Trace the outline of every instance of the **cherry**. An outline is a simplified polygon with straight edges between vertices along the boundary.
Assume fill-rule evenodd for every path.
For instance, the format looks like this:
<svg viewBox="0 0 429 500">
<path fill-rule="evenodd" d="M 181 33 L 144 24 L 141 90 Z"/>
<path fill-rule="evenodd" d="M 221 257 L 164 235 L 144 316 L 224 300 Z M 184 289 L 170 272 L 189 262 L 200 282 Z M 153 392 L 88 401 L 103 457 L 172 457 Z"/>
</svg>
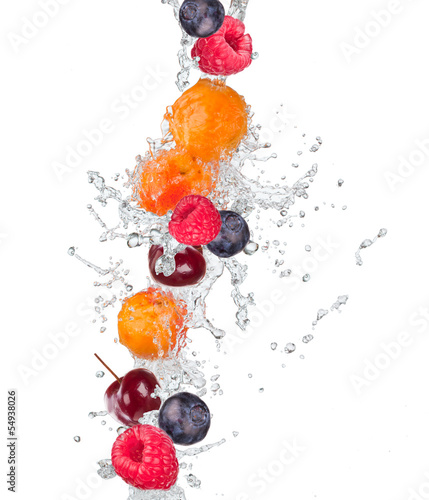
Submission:
<svg viewBox="0 0 429 500">
<path fill-rule="evenodd" d="M 156 282 L 169 286 L 174 286 L 174 287 L 195 285 L 205 276 L 206 270 L 206 263 L 202 253 L 201 247 L 187 247 L 175 255 L 176 269 L 171 276 L 166 276 L 162 273 L 156 275 L 155 268 L 156 262 L 161 255 L 163 255 L 164 250 L 161 245 L 152 245 L 149 251 L 149 270 L 152 277 Z"/>
<path fill-rule="evenodd" d="M 118 378 L 106 364 L 96 355 L 95 355 L 111 373 L 115 376 L 116 380 L 107 389 L 105 393 L 105 403 L 108 413 L 119 422 L 127 426 L 139 425 L 139 419 L 148 411 L 158 410 L 161 405 L 161 401 L 159 397 L 154 398 L 151 396 L 156 388 L 159 384 L 154 374 L 148 370 L 143 368 L 134 369 L 128 372 L 124 377 Z"/>
</svg>

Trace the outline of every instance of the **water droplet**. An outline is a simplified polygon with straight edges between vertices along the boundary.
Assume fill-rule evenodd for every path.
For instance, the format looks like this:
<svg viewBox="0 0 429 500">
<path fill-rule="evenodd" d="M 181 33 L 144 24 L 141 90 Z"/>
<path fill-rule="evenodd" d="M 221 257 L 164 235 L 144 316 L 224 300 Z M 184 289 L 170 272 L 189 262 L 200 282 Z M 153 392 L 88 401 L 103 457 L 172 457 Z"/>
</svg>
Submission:
<svg viewBox="0 0 429 500">
<path fill-rule="evenodd" d="M 305 251 L 310 252 L 311 250 L 311 246 L 310 245 L 306 245 L 305 247 Z"/>
<path fill-rule="evenodd" d="M 343 179 L 339 179 L 338 182 L 338 186 L 341 187 L 343 185 L 344 181 Z"/>
<path fill-rule="evenodd" d="M 299 217 L 302 218 L 306 217 L 305 216 L 305 212 L 304 211 L 300 211 L 299 213 Z"/>
<path fill-rule="evenodd" d="M 117 434 L 120 435 L 126 431 L 127 429 L 128 431 L 128 427 L 120 426 L 122 427 L 118 427 L 117 430 Z"/>
<path fill-rule="evenodd" d="M 259 55 L 259 53 L 257 52 L 255 52 L 251 54 L 251 59 L 254 60 L 258 59 Z"/>
<path fill-rule="evenodd" d="M 233 431 L 232 435 L 233 433 L 233 437 L 237 437 L 239 434 L 239 432 L 235 431 Z"/>
<path fill-rule="evenodd" d="M 309 343 L 312 339 L 313 341 L 314 336 L 310 334 L 308 335 L 307 335 L 302 338 L 302 342 L 305 343 Z"/>
<path fill-rule="evenodd" d="M 282 278 L 285 277 L 289 277 L 292 273 L 291 269 L 286 269 L 288 270 L 285 270 L 280 273 L 280 277 Z"/>
<path fill-rule="evenodd" d="M 129 292 L 131 292 L 133 290 L 133 286 L 131 285 L 127 285 L 126 287 L 126 291 Z"/>
<path fill-rule="evenodd" d="M 309 274 L 305 274 L 302 278 L 303 283 L 304 282 L 306 282 L 310 281 L 311 276 Z"/>
<path fill-rule="evenodd" d="M 273 351 L 276 350 L 276 349 L 278 345 L 278 344 L 274 342 L 270 344 L 272 345 L 270 346 Z"/>
<path fill-rule="evenodd" d="M 260 388 L 259 391 L 259 393 L 263 393 L 264 392 L 264 388 Z"/>
<path fill-rule="evenodd" d="M 100 378 L 104 377 L 105 373 L 102 371 L 97 371 L 96 373 L 96 377 L 99 378 Z"/>
<path fill-rule="evenodd" d="M 128 247 L 131 248 L 135 248 L 142 245 L 144 241 L 144 237 L 141 235 L 137 233 L 130 233 L 132 234 L 128 235 L 127 242 Z"/>
<path fill-rule="evenodd" d="M 80 436 L 74 436 L 74 438 L 73 438 L 75 442 L 80 442 L 81 440 Z"/>
<path fill-rule="evenodd" d="M 76 251 L 75 247 L 70 247 L 68 250 L 68 255 L 73 256 L 75 255 L 75 251 Z"/>
<path fill-rule="evenodd" d="M 295 344 L 291 343 L 288 343 L 285 347 L 285 352 L 289 354 L 290 353 L 294 352 L 296 349 L 296 348 Z"/>
<path fill-rule="evenodd" d="M 243 250 L 243 251 L 246 255 L 250 255 L 250 256 L 255 254 L 259 248 L 259 245 L 256 243 L 252 241 L 249 241 L 249 242 Z"/>
</svg>

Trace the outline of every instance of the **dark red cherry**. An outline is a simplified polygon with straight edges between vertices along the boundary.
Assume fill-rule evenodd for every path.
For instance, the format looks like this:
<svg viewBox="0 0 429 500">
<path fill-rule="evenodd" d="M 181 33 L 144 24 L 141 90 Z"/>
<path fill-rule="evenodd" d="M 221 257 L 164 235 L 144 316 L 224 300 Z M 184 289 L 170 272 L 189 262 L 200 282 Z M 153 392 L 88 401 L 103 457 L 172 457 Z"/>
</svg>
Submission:
<svg viewBox="0 0 429 500">
<path fill-rule="evenodd" d="M 202 254 L 202 250 L 197 249 L 193 247 L 188 247 L 176 254 L 175 259 L 176 265 L 176 269 L 172 275 L 166 276 L 161 273 L 156 275 L 155 268 L 156 262 L 161 255 L 163 255 L 164 250 L 162 246 L 158 245 L 152 245 L 149 251 L 149 268 L 152 278 L 157 282 L 165 285 L 174 287 L 194 285 L 198 283 L 205 275 L 206 271 L 206 262 Z"/>
<path fill-rule="evenodd" d="M 125 376 L 119 379 L 120 383 L 117 380 L 110 385 L 106 391 L 105 396 L 105 403 L 107 410 L 111 416 L 121 423 L 127 426 L 139 425 L 138 419 L 142 417 L 145 412 L 159 409 L 161 405 L 161 399 L 151 397 L 155 389 L 159 384 L 154 374 L 148 370 L 142 368 L 138 368 L 128 372 Z"/>
</svg>

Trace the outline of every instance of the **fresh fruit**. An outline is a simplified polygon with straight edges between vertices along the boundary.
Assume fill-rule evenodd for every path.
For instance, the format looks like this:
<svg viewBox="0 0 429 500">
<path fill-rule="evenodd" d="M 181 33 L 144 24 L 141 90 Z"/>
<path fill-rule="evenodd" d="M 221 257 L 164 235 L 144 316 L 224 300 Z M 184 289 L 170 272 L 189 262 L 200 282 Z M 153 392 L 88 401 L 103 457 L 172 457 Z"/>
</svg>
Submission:
<svg viewBox="0 0 429 500">
<path fill-rule="evenodd" d="M 218 235 L 221 228 L 221 218 L 219 212 L 211 201 L 203 196 L 195 195 L 191 195 L 183 198 L 177 205 L 169 223 L 169 232 L 178 242 L 189 245 L 205 245 L 213 240 Z"/>
<path fill-rule="evenodd" d="M 159 384 L 154 374 L 148 370 L 143 368 L 138 368 L 130 371 L 124 376 L 112 383 L 105 392 L 105 402 L 107 410 L 111 416 L 121 423 L 127 426 L 139 425 L 138 420 L 148 411 L 158 410 L 161 405 L 161 401 L 159 397 L 154 398 L 151 396 L 156 388 Z"/>
<path fill-rule="evenodd" d="M 133 197 L 144 210 L 161 216 L 172 210 L 183 197 L 190 194 L 208 195 L 215 188 L 218 171 L 218 166 L 217 162 L 204 163 L 181 148 L 176 148 L 168 151 L 161 151 L 152 159 L 148 161 L 141 167 L 137 167 L 134 177 L 136 181 Z"/>
<path fill-rule="evenodd" d="M 201 79 L 194 86 L 185 91 L 168 111 L 165 117 L 169 122 L 172 135 L 177 144 L 188 151 L 191 156 L 200 158 L 204 162 L 218 161 L 222 157 L 230 156 L 236 149 L 247 132 L 248 116 L 246 110 L 246 103 L 243 97 L 222 82 L 213 82 L 207 79 Z M 200 191 L 194 191 L 193 194 L 205 194 Z"/>
<path fill-rule="evenodd" d="M 216 33 L 209 37 L 197 40 L 191 52 L 192 58 L 199 57 L 199 69 L 205 73 L 212 75 L 230 75 L 238 73 L 242 71 L 250 65 L 252 61 L 252 37 L 248 34 L 244 35 L 245 27 L 244 22 L 226 15 L 222 26 Z"/>
<path fill-rule="evenodd" d="M 225 17 L 225 11 L 221 2 L 217 0 L 184 0 L 179 12 L 179 17 L 181 25 L 185 32 L 189 34 L 190 36 L 202 38 L 211 36 L 221 28 Z"/>
<path fill-rule="evenodd" d="M 149 288 L 125 300 L 118 316 L 118 324 L 119 340 L 134 355 L 140 358 L 151 359 L 170 356 L 175 350 L 180 348 L 184 341 L 187 329 L 183 322 L 186 314 L 186 307 L 180 302 L 175 300 L 171 294 L 155 288 Z"/>
<path fill-rule="evenodd" d="M 121 434 L 114 443 L 111 454 L 112 464 L 116 472 L 127 484 L 143 490 L 168 490 L 174 485 L 178 477 L 179 467 L 176 455 L 176 450 L 170 437 L 162 430 L 150 425 L 137 425 Z"/>
<path fill-rule="evenodd" d="M 165 401 L 159 413 L 159 425 L 171 438 L 175 444 L 184 445 L 191 445 L 203 440 L 206 436 L 210 427 L 211 420 L 209 408 L 198 396 L 186 392 L 182 392 L 172 396 Z"/>
<path fill-rule="evenodd" d="M 248 243 L 250 239 L 250 233 L 247 222 L 238 214 L 232 211 L 220 211 L 220 213 L 222 224 L 220 232 L 216 238 L 206 246 L 210 251 L 219 257 L 226 258 L 231 257 L 241 252 Z"/>
<path fill-rule="evenodd" d="M 155 268 L 156 262 L 160 256 L 165 252 L 161 245 L 152 245 L 149 251 L 149 270 L 153 279 L 159 283 L 169 286 L 188 286 L 197 284 L 205 275 L 206 271 L 206 262 L 201 252 L 189 246 L 177 253 L 175 256 L 176 270 L 169 276 L 165 276 L 162 272 L 156 275 Z"/>
</svg>

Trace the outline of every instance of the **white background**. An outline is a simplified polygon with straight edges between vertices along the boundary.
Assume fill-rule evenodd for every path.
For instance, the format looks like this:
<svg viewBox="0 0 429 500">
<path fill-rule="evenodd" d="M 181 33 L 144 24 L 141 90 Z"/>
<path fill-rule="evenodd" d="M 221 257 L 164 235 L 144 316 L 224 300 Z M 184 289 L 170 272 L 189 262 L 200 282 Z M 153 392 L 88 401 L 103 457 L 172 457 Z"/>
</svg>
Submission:
<svg viewBox="0 0 429 500">
<path fill-rule="evenodd" d="M 199 359 L 208 359 L 207 376 L 219 373 L 224 396 L 205 397 L 215 417 L 207 442 L 227 438 L 227 443 L 196 460 L 193 471 L 202 482 L 201 490 L 186 490 L 189 498 L 333 500 L 429 498 L 428 322 L 427 195 L 429 142 L 427 49 L 429 5 L 422 0 L 403 1 L 299 0 L 251 0 L 246 25 L 260 56 L 249 69 L 228 81 L 252 106 L 280 157 L 265 167 L 283 170 L 290 183 L 300 174 L 289 165 L 296 160 L 296 132 L 306 132 L 309 139 L 303 156 L 311 160 L 308 148 L 319 134 L 325 142 L 318 158 L 319 170 L 307 201 L 298 205 L 307 213 L 304 226 L 271 233 L 288 243 L 285 266 L 295 270 L 313 266 L 310 283 L 282 280 L 272 274 L 274 253 L 241 258 L 250 268 L 245 291 L 255 291 L 258 304 L 266 304 L 275 289 L 283 304 L 267 306 L 261 324 L 227 354 L 218 354 L 208 331 L 192 333 Z M 102 483 L 94 479 L 95 461 L 108 457 L 117 425 L 109 418 L 105 427 L 86 414 L 103 409 L 103 392 L 112 379 L 94 377 L 99 367 L 92 353 L 97 351 L 121 374 L 132 367 L 125 348 L 114 343 L 114 319 L 103 336 L 87 319 L 95 292 L 91 282 L 98 277 L 66 254 L 69 246 L 76 245 L 83 256 L 105 267 L 109 256 L 126 259 L 136 289 L 143 288 L 147 268 L 144 248 L 131 252 L 122 241 L 98 243 L 100 229 L 86 211 L 96 193 L 86 180 L 86 170 L 99 170 L 111 183 L 111 175 L 134 167 L 134 157 L 146 149 L 145 137 L 158 135 L 163 110 L 180 95 L 174 83 L 180 35 L 170 8 L 157 0 L 101 1 L 63 1 L 46 24 L 30 33 L 28 25 L 41 11 L 41 1 L 1 2 L 1 117 L 2 121 L 0 238 L 2 338 L 1 363 L 2 499 L 6 488 L 6 389 L 18 390 L 19 464 L 18 497 L 48 500 L 126 499 L 128 487 L 118 479 Z M 58 178 L 52 163 L 65 161 L 67 147 L 74 147 L 105 118 L 112 120 L 111 133 L 76 168 Z M 216 286 L 209 303 L 210 313 L 230 335 L 237 335 L 227 276 Z M 114 111 L 116 101 L 140 85 L 149 69 L 163 74 L 156 88 L 128 114 Z M 21 375 L 51 341 L 49 335 L 63 332 L 71 322 L 79 329 L 69 343 L 29 377 Z M 320 322 L 309 345 L 301 343 L 320 307 L 327 308 L 343 293 L 350 297 L 342 313 L 332 312 Z M 374 237 L 382 226 L 388 228 L 387 236 L 362 253 L 364 266 L 355 266 L 354 253 L 363 239 Z M 281 102 L 292 116 L 288 124 L 269 130 Z M 321 241 L 334 243 L 328 259 L 308 261 Z M 385 357 L 382 344 L 396 344 L 398 337 L 409 339 L 396 356 Z M 297 352 L 288 356 L 279 352 L 289 340 L 297 343 Z M 297 451 L 285 466 L 279 460 L 293 446 Z M 273 340 L 280 345 L 274 353 L 269 347 Z M 313 246 L 313 253 L 304 252 L 305 243 Z M 367 385 L 356 388 L 356 376 Z M 411 163 L 401 169 L 401 157 Z M 338 178 L 346 180 L 342 188 L 337 187 Z M 371 374 L 364 368 L 376 362 Z M 388 173 L 398 175 L 389 184 Z"/>
</svg>

